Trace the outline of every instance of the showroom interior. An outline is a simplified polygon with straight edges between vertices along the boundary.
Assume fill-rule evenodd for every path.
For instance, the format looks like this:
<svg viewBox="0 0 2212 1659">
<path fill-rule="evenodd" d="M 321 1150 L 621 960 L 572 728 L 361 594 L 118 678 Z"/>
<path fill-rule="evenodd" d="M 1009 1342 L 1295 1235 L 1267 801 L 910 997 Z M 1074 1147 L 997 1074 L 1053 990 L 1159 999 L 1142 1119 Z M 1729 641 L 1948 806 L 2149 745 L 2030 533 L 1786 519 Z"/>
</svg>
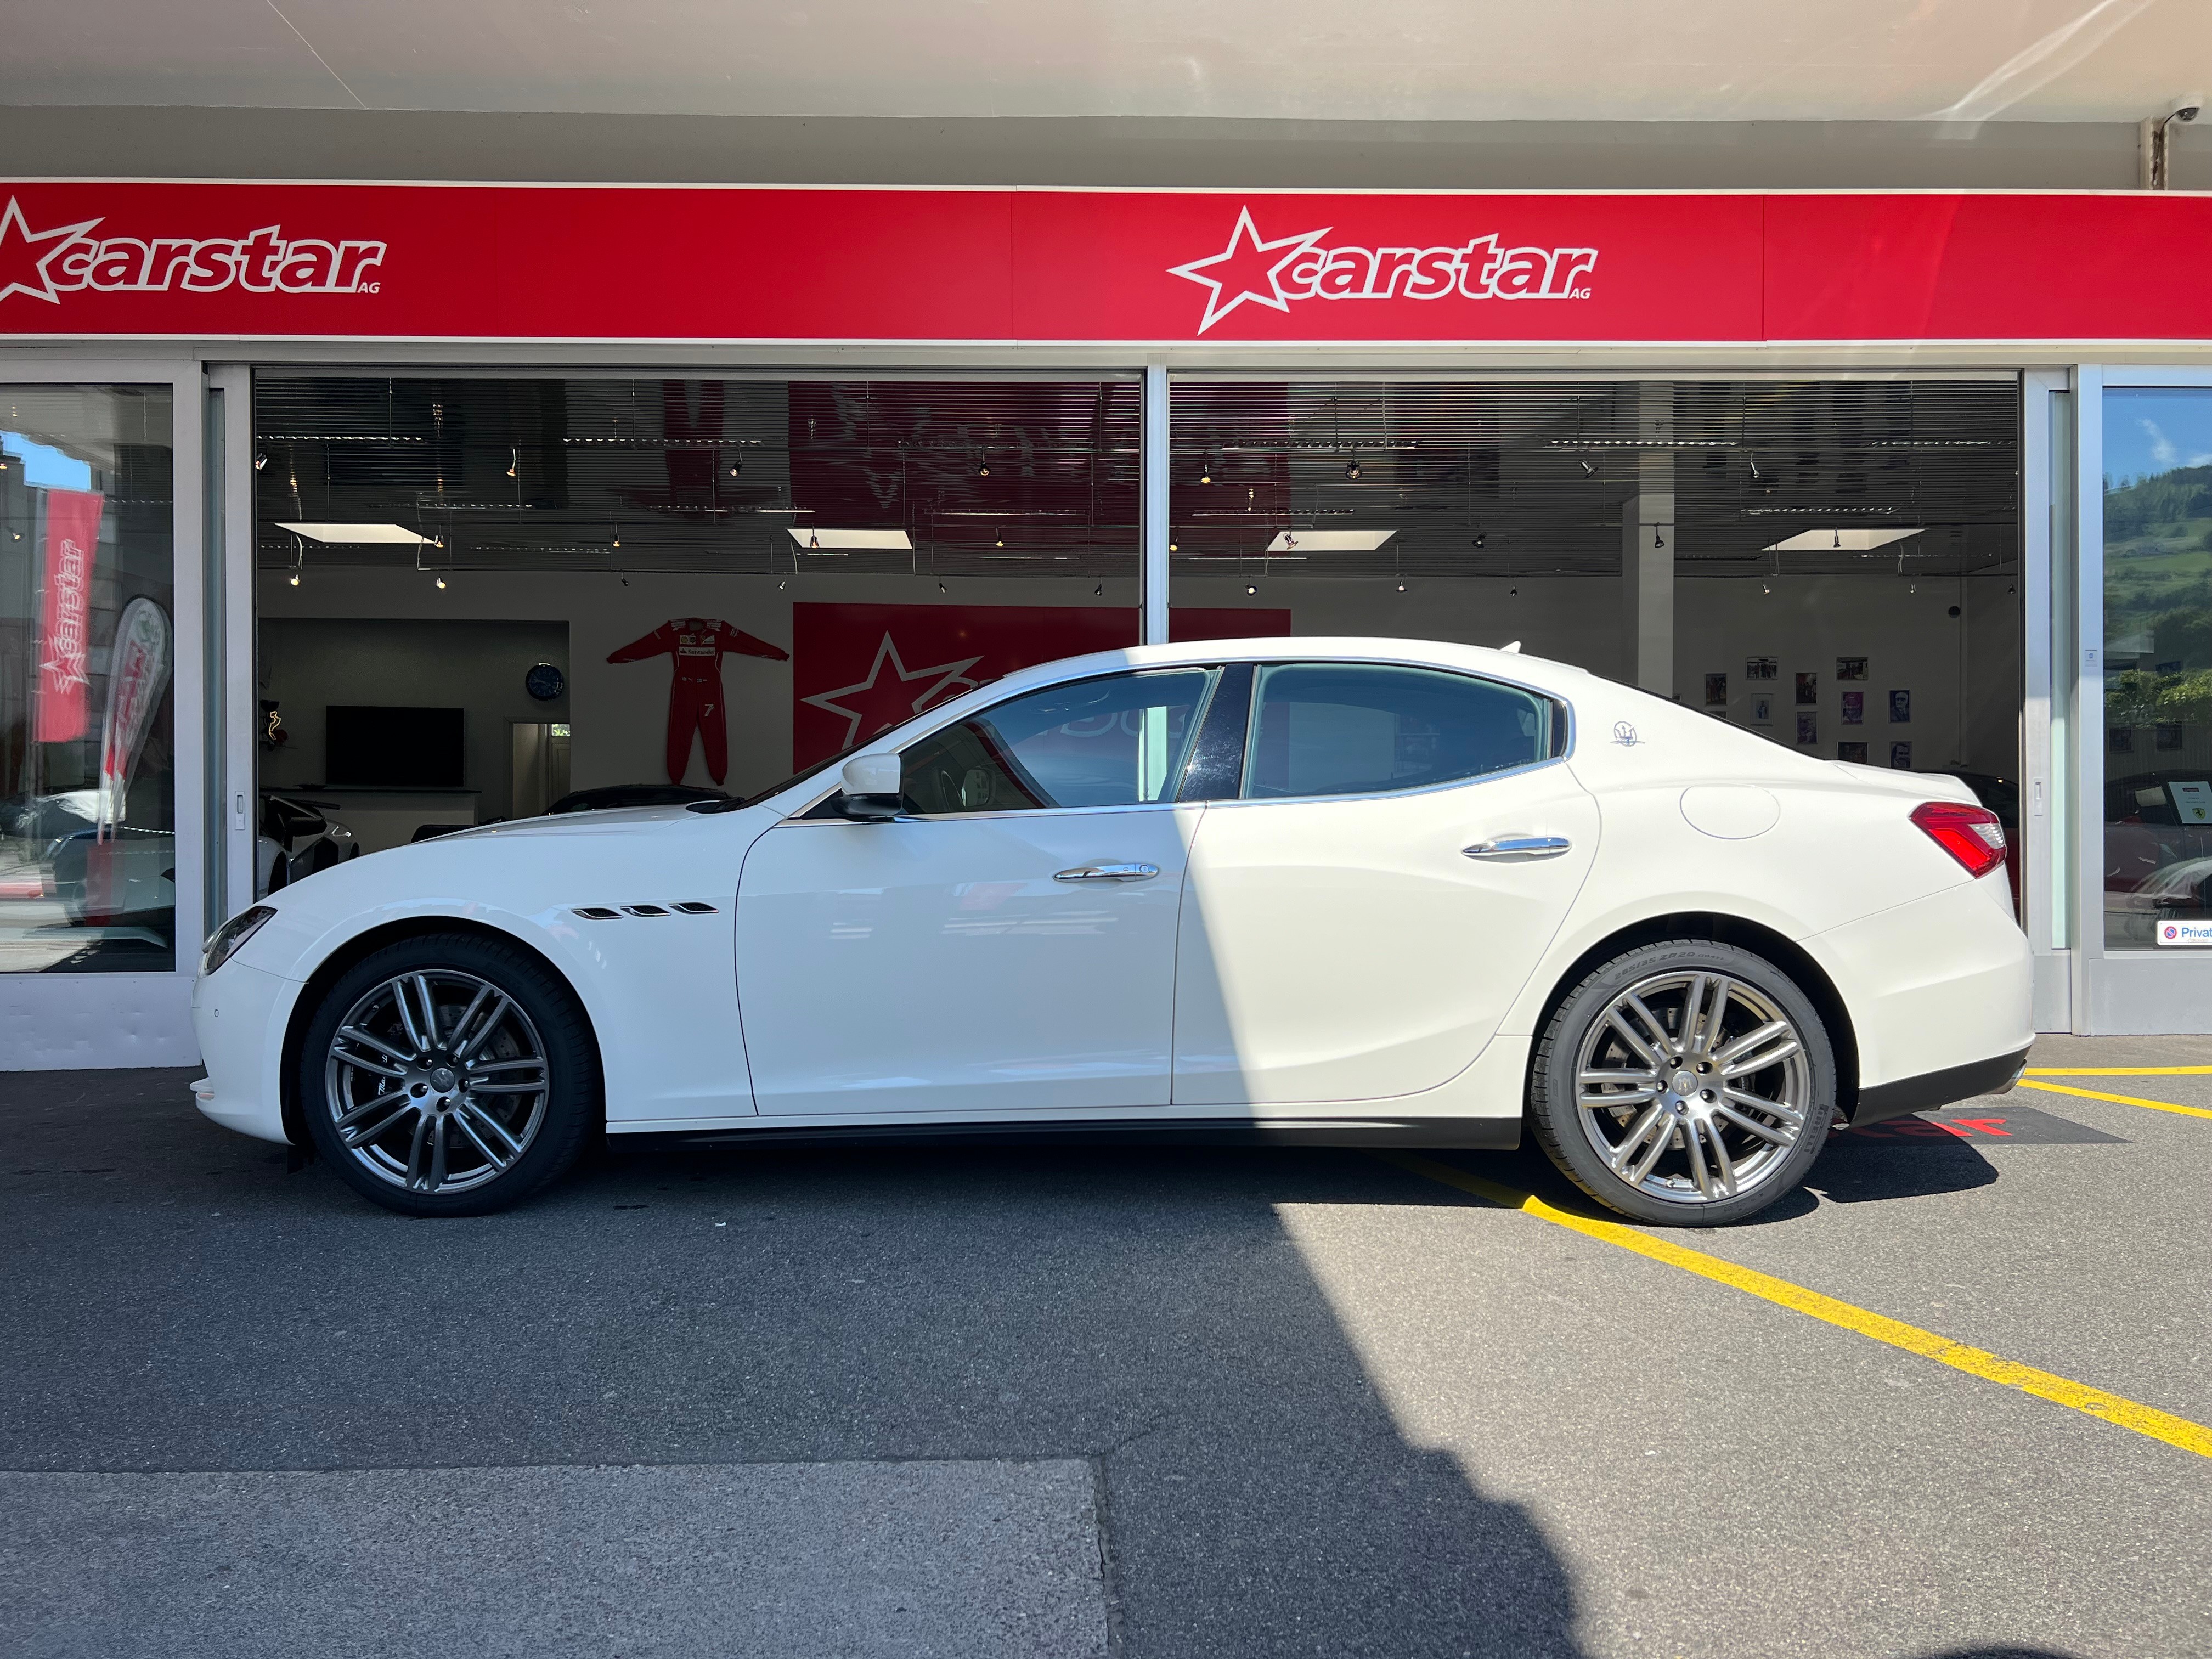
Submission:
<svg viewBox="0 0 2212 1659">
<path fill-rule="evenodd" d="M 370 851 L 448 825 L 530 815 L 568 790 L 667 783 L 750 794 L 939 700 L 1029 663 L 1138 640 L 1142 386 L 1137 379 L 830 380 L 462 375 L 418 378 L 298 373 L 259 375 L 253 397 L 259 787 L 324 801 Z M 1923 770 L 1966 771 L 2002 792 L 2020 775 L 2019 383 L 1998 375 L 1961 379 L 1700 380 L 1176 380 L 1170 438 L 1170 623 L 1175 637 L 1355 634 L 1507 644 L 1643 684 L 1810 755 Z"/>
</svg>

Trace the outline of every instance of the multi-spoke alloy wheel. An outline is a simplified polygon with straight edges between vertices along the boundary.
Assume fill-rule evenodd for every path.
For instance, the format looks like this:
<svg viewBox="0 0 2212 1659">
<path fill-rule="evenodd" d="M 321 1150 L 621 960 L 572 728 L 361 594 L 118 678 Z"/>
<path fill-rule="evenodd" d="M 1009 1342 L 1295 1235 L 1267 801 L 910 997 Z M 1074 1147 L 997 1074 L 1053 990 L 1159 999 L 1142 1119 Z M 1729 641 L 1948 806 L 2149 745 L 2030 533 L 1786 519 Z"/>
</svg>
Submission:
<svg viewBox="0 0 2212 1659">
<path fill-rule="evenodd" d="M 461 1192 L 484 1184 L 506 1171 L 534 1140 L 544 1116 L 550 1077 L 543 1043 L 528 1016 L 499 988 L 470 973 L 436 969 L 401 974 L 376 985 L 352 1006 L 328 1045 L 325 1101 L 339 1139 L 356 1163 L 380 1179 L 419 1193 Z"/>
<path fill-rule="evenodd" d="M 572 993 L 538 958 L 481 936 L 452 935 L 406 940 L 368 957 L 332 986 L 307 1026 L 299 1077 L 303 1117 L 318 1149 L 355 1189 L 387 1206 L 416 1214 L 465 1214 L 495 1209 L 528 1194 L 568 1166 L 592 1122 L 602 1119 L 595 1049 Z"/>
<path fill-rule="evenodd" d="M 1796 1183 L 1818 1152 L 1833 1113 L 1834 1066 L 1826 1030 L 1802 990 L 1771 964 L 1734 946 L 1677 940 L 1632 951 L 1595 972 L 1567 997 L 1540 1047 L 1531 1093 L 1538 1134 L 1557 1163 L 1593 1196 L 1640 1219 L 1712 1224 L 1753 1213 Z"/>
</svg>

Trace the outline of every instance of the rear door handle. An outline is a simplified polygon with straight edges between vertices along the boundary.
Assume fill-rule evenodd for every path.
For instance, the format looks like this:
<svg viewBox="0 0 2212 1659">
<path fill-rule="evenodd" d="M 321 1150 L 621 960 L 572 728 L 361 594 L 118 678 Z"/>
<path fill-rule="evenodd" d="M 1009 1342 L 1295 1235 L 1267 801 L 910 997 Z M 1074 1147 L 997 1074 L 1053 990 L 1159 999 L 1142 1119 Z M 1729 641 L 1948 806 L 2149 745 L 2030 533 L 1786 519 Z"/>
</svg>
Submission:
<svg viewBox="0 0 2212 1659">
<path fill-rule="evenodd" d="M 1463 854 L 1470 859 L 1547 858 L 1559 856 L 1571 849 L 1571 842 L 1565 836 L 1510 836 L 1475 843 L 1462 848 Z"/>
<path fill-rule="evenodd" d="M 1056 872 L 1054 878 L 1057 881 L 1073 883 L 1101 882 L 1132 882 L 1152 879 L 1159 874 L 1158 866 L 1149 863 L 1128 862 L 1085 865 Z"/>
</svg>

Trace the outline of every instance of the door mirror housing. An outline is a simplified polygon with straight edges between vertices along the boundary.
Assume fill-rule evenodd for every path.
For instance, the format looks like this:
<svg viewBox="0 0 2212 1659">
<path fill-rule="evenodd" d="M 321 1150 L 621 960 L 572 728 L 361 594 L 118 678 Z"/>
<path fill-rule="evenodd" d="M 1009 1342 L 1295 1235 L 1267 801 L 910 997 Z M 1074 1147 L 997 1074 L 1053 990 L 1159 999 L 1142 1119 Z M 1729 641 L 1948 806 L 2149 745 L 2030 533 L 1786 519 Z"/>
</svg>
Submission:
<svg viewBox="0 0 2212 1659">
<path fill-rule="evenodd" d="M 842 791 L 837 809 L 843 817 L 860 821 L 886 821 L 898 817 L 902 809 L 902 763 L 897 755 L 868 755 L 848 760 L 842 769 Z"/>
</svg>

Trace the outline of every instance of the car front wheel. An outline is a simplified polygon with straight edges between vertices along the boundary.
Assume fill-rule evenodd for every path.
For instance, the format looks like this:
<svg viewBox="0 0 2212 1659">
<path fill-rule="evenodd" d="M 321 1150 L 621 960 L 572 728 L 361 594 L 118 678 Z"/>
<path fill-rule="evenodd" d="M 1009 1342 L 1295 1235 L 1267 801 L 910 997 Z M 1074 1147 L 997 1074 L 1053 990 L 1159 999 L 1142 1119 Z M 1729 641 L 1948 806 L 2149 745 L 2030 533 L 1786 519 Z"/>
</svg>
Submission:
<svg viewBox="0 0 2212 1659">
<path fill-rule="evenodd" d="M 324 997 L 304 1035 L 298 1080 L 304 1121 L 319 1153 L 356 1192 L 387 1208 L 412 1215 L 476 1215 L 505 1207 L 534 1194 L 570 1166 L 605 1110 L 597 1056 L 583 1011 L 567 985 L 532 954 L 489 939 L 456 933 L 410 939 L 374 952 L 342 975 Z"/>
<path fill-rule="evenodd" d="M 1540 1040 L 1531 1063 L 1531 1124 L 1550 1158 L 1593 1199 L 1639 1222 L 1709 1226 L 1740 1220 L 1763 1209 L 1800 1183 L 1824 1144 L 1835 1113 L 1837 1083 L 1832 1042 L 1817 1009 L 1790 976 L 1752 951 L 1714 942 L 1683 939 L 1632 949 L 1588 974 L 1564 999 Z"/>
</svg>

